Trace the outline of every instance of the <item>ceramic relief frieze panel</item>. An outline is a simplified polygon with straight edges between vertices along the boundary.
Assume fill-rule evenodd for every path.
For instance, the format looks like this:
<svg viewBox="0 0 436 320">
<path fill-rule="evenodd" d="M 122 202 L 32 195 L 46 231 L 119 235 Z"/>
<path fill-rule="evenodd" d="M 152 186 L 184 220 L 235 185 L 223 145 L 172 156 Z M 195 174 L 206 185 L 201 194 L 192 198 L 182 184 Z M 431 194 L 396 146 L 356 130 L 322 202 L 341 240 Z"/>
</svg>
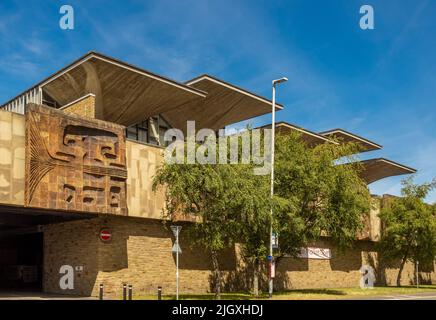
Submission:
<svg viewBox="0 0 436 320">
<path fill-rule="evenodd" d="M 126 182 L 127 176 L 125 139 L 123 126 L 98 120 L 71 115 L 55 109 L 38 105 L 31 104 L 27 106 L 26 119 L 26 174 L 25 205 L 34 207 L 63 210 L 127 215 L 126 192 Z"/>
</svg>

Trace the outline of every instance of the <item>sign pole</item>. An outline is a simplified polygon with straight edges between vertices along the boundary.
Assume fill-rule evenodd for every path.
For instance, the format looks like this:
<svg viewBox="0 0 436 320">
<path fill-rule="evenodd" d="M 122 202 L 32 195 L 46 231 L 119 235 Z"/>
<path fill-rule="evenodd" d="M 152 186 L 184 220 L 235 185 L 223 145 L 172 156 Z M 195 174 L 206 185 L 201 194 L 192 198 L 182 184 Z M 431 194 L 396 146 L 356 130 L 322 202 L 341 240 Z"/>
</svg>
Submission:
<svg viewBox="0 0 436 320">
<path fill-rule="evenodd" d="M 172 252 L 176 254 L 176 300 L 180 299 L 179 298 L 179 254 L 182 253 L 179 244 L 179 235 L 182 228 L 182 226 L 172 226 L 170 227 L 175 237 L 175 241 L 174 245 L 172 249 Z"/>
<path fill-rule="evenodd" d="M 177 250 L 176 255 L 176 300 L 179 300 L 179 250 Z M 177 247 L 179 247 L 179 228 L 177 228 L 176 243 Z"/>
</svg>

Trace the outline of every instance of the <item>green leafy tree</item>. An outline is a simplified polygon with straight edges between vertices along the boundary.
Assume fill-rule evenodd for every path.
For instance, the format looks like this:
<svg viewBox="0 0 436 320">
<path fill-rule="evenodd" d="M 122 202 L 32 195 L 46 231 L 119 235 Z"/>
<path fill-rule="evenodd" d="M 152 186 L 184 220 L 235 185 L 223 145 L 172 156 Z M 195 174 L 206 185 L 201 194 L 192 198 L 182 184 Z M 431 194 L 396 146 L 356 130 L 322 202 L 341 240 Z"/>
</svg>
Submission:
<svg viewBox="0 0 436 320">
<path fill-rule="evenodd" d="M 423 201 L 430 191 L 436 187 L 436 180 L 430 183 L 418 184 L 413 184 L 413 176 L 402 181 L 402 197 L 396 197 L 391 199 L 383 208 L 380 215 L 383 227 L 380 244 L 380 250 L 383 256 L 387 261 L 392 260 L 401 259 L 397 280 L 397 286 L 401 286 L 401 275 L 404 267 L 407 261 L 425 263 L 431 263 L 435 259 L 436 253 L 436 225 L 435 208 Z"/>
<path fill-rule="evenodd" d="M 301 248 L 318 239 L 323 235 L 328 237 L 342 249 L 351 246 L 362 227 L 365 215 L 370 212 L 370 196 L 366 183 L 358 176 L 361 168 L 353 155 L 358 152 L 358 147 L 350 143 L 327 143 L 313 148 L 306 144 L 297 132 L 286 134 L 280 134 L 276 138 L 275 185 L 273 229 L 279 235 L 279 249 L 275 251 L 276 264 L 286 255 L 297 256 Z M 268 254 L 269 242 L 269 224 L 265 218 L 244 226 L 245 236 L 242 245 L 244 254 L 254 264 L 254 293 L 257 295 L 259 267 Z M 271 182 L 267 177 L 267 186 Z"/>
<path fill-rule="evenodd" d="M 350 143 L 325 143 L 314 147 L 310 147 L 304 143 L 298 133 L 278 135 L 276 142 L 276 194 L 281 205 L 275 216 L 275 230 L 279 233 L 280 247 L 276 255 L 278 260 L 285 255 L 295 256 L 300 252 L 300 248 L 318 239 L 322 236 L 328 236 L 341 250 L 351 246 L 363 226 L 364 216 L 370 212 L 370 195 L 365 182 L 360 178 L 359 174 L 361 167 L 353 154 L 357 153 L 359 147 Z"/>
<path fill-rule="evenodd" d="M 220 251 L 233 246 L 238 242 L 245 241 L 247 234 L 247 226 L 251 227 L 254 232 L 258 223 L 269 224 L 265 217 L 266 208 L 269 208 L 269 198 L 266 190 L 265 177 L 254 175 L 252 164 L 225 165 L 221 164 L 187 164 L 186 159 L 182 164 L 170 164 L 164 163 L 158 170 L 154 178 L 154 189 L 165 185 L 167 204 L 167 215 L 171 218 L 175 218 L 182 213 L 195 218 L 198 223 L 191 224 L 187 231 L 192 244 L 200 246 L 210 251 L 213 269 L 214 289 L 217 298 L 220 298 L 221 286 L 221 276 L 219 260 Z M 216 145 L 217 150 L 220 146 Z"/>
<path fill-rule="evenodd" d="M 336 144 L 332 143 L 310 148 L 302 142 L 299 134 L 279 135 L 276 140 L 276 176 L 275 185 L 276 195 L 271 202 L 269 190 L 270 182 L 269 175 L 261 176 L 253 174 L 253 163 L 241 165 L 183 164 L 164 164 L 158 171 L 154 179 L 154 189 L 165 184 L 167 196 L 167 214 L 172 218 L 182 213 L 196 217 L 199 223 L 193 223 L 188 230 L 192 244 L 198 244 L 210 250 L 215 281 L 214 286 L 217 298 L 221 290 L 220 272 L 218 254 L 222 250 L 237 243 L 241 245 L 244 258 L 253 266 L 253 292 L 258 295 L 260 268 L 268 253 L 269 241 L 270 210 L 272 205 L 274 214 L 273 228 L 279 234 L 280 246 L 276 256 L 280 258 L 284 255 L 297 255 L 301 248 L 324 234 L 330 236 L 341 247 L 346 247 L 353 241 L 362 225 L 362 216 L 369 211 L 369 193 L 365 184 L 358 176 L 359 167 L 355 165 L 343 165 L 337 163 L 337 159 L 355 160 L 349 155 L 356 152 L 356 147 L 350 144 Z"/>
</svg>

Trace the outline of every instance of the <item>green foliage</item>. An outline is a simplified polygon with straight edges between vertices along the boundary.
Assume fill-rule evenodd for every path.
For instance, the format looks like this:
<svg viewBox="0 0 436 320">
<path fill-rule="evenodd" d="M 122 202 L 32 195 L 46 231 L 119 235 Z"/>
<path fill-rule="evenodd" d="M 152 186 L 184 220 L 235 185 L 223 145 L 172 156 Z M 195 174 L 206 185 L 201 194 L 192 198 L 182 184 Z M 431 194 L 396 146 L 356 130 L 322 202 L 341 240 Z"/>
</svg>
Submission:
<svg viewBox="0 0 436 320">
<path fill-rule="evenodd" d="M 167 213 L 172 219 L 180 213 L 195 216 L 200 223 L 194 223 L 188 230 L 192 242 L 208 249 L 215 253 L 235 243 L 241 243 L 244 257 L 255 264 L 256 273 L 260 263 L 268 254 L 269 242 L 270 210 L 273 206 L 273 228 L 279 235 L 279 250 L 276 256 L 289 255 L 297 255 L 301 248 L 322 235 L 329 236 L 342 248 L 350 246 L 363 224 L 363 215 L 369 213 L 370 197 L 366 184 L 359 178 L 360 167 L 356 164 L 337 163 L 339 158 L 342 162 L 351 162 L 355 160 L 351 155 L 356 153 L 357 149 L 355 145 L 344 143 L 326 143 L 313 148 L 305 144 L 298 134 L 277 135 L 276 142 L 275 183 L 275 197 L 270 200 L 270 175 L 260 176 L 253 173 L 254 163 L 233 165 L 191 164 L 163 164 L 154 179 L 154 189 L 165 184 L 167 195 Z M 218 269 L 216 258 L 212 257 L 214 267 Z"/>
<path fill-rule="evenodd" d="M 254 164 L 187 164 L 186 159 L 184 164 L 164 164 L 159 168 L 154 180 L 153 188 L 155 189 L 162 185 L 166 186 L 167 214 L 171 219 L 182 213 L 195 217 L 197 222 L 190 225 L 187 231 L 192 244 L 196 244 L 210 250 L 212 262 L 214 269 L 215 291 L 218 298 L 220 290 L 220 278 L 218 252 L 233 245 L 237 242 L 242 243 L 255 243 L 251 238 L 262 233 L 264 227 L 269 225 L 269 215 L 270 201 L 268 185 L 268 179 L 264 176 L 255 175 L 253 170 Z M 241 149 L 238 154 L 241 156 Z"/>
<path fill-rule="evenodd" d="M 246 233 L 244 227 L 248 225 L 253 226 L 260 220 L 265 219 L 261 215 L 265 213 L 270 203 L 267 190 L 266 177 L 253 175 L 253 164 L 222 165 L 218 164 L 164 164 L 159 168 L 154 180 L 153 188 L 155 189 L 162 185 L 166 186 L 167 198 L 167 213 L 171 219 L 181 213 L 195 216 L 200 223 L 192 224 L 190 231 L 193 244 L 199 244 L 208 249 L 218 251 L 227 247 L 240 240 Z"/>
<path fill-rule="evenodd" d="M 328 236 L 342 249 L 351 245 L 363 225 L 363 216 L 369 212 L 370 206 L 370 196 L 366 184 L 359 176 L 360 167 L 352 155 L 358 151 L 357 146 L 349 143 L 325 143 L 312 148 L 306 145 L 299 134 L 294 134 L 279 135 L 276 140 L 276 181 L 275 188 L 277 197 L 281 199 L 281 208 L 275 215 L 276 228 L 280 236 L 280 248 L 279 255 L 287 254 L 295 256 L 299 252 L 299 248 L 318 238 L 323 235 Z"/>
<path fill-rule="evenodd" d="M 436 185 L 436 181 L 419 185 L 413 183 L 413 177 L 403 180 L 402 197 L 391 198 L 381 211 L 380 217 L 384 227 L 380 244 L 380 248 L 386 260 L 402 259 L 403 264 L 408 260 L 413 262 L 428 263 L 433 261 L 436 255 L 436 226 L 435 207 L 425 203 L 424 200 L 427 195 Z"/>
</svg>

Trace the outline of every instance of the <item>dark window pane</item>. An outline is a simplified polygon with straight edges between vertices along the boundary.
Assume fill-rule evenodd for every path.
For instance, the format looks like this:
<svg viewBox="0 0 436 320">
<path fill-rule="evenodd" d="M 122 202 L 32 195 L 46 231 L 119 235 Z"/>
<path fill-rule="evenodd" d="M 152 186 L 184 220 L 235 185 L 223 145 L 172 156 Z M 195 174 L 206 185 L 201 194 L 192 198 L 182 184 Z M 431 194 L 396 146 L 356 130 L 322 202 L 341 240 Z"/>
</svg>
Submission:
<svg viewBox="0 0 436 320">
<path fill-rule="evenodd" d="M 138 140 L 142 142 L 148 142 L 147 136 L 148 136 L 147 132 L 148 131 L 142 128 L 138 128 Z"/>
<path fill-rule="evenodd" d="M 137 140 L 137 130 L 136 126 L 131 127 L 127 128 L 126 132 L 126 136 L 127 138 Z"/>
</svg>

